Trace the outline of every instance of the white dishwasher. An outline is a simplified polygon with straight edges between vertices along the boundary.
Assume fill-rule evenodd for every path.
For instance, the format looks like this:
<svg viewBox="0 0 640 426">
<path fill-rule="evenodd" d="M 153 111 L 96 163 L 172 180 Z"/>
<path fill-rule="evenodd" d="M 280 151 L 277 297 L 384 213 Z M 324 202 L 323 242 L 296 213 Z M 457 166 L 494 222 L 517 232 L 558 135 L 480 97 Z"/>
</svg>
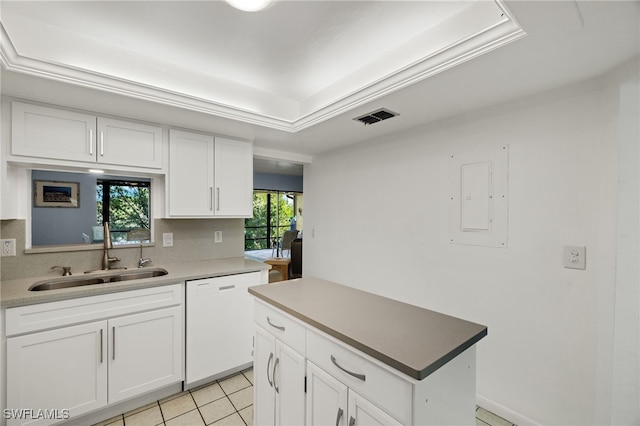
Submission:
<svg viewBox="0 0 640 426">
<path fill-rule="evenodd" d="M 253 321 L 253 300 L 247 289 L 252 286 L 261 284 L 261 272 L 255 272 L 186 281 L 186 369 L 185 386 L 210 378 L 214 379 L 239 369 L 247 367 L 252 363 L 253 337 L 254 332 Z"/>
</svg>

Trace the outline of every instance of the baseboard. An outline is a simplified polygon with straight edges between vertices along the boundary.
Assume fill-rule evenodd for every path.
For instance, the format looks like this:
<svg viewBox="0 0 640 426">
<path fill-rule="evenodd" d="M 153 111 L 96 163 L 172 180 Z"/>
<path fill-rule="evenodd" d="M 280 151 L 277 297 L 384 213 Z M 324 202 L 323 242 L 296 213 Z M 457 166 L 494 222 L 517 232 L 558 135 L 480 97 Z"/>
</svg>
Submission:
<svg viewBox="0 0 640 426">
<path fill-rule="evenodd" d="M 161 389 L 115 404 L 103 408 L 103 409 L 74 418 L 65 423 L 65 426 L 83 426 L 98 423 L 112 418 L 116 416 L 141 407 L 164 398 L 180 393 L 182 390 L 182 382 L 180 382 Z"/>
<path fill-rule="evenodd" d="M 477 405 L 501 417 L 518 426 L 540 426 L 540 424 L 531 419 L 524 416 L 494 401 L 477 394 L 476 397 Z"/>
</svg>

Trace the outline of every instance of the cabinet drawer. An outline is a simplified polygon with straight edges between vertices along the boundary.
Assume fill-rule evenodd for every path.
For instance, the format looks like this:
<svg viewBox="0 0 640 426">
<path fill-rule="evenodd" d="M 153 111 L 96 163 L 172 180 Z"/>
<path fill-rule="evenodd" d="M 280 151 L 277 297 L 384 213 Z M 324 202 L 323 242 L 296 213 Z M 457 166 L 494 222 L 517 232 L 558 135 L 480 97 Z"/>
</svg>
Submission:
<svg viewBox="0 0 640 426">
<path fill-rule="evenodd" d="M 168 285 L 120 292 L 38 304 L 6 309 L 6 335 L 9 336 L 102 319 L 137 312 L 182 304 L 184 296 L 183 284 Z"/>
<path fill-rule="evenodd" d="M 277 338 L 300 354 L 305 355 L 305 338 L 306 330 L 304 326 L 287 314 L 279 310 L 269 307 L 258 301 L 255 302 L 255 322 L 261 327 L 267 330 Z"/>
<path fill-rule="evenodd" d="M 362 353 L 346 346 L 334 339 L 313 330 L 307 330 L 307 358 L 330 374 L 351 389 L 373 402 L 378 406 L 404 424 L 411 424 L 412 385 L 400 376 L 386 369 Z"/>
</svg>

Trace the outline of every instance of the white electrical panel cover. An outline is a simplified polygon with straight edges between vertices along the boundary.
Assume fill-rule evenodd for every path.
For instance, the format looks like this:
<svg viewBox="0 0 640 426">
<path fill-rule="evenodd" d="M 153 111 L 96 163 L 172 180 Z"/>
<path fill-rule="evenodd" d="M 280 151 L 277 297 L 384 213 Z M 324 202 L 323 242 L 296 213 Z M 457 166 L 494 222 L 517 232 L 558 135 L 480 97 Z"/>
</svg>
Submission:
<svg viewBox="0 0 640 426">
<path fill-rule="evenodd" d="M 493 148 L 481 147 L 456 153 L 450 153 L 449 158 L 449 233 L 450 243 L 475 245 L 493 247 L 507 247 L 508 225 L 508 145 Z"/>
</svg>

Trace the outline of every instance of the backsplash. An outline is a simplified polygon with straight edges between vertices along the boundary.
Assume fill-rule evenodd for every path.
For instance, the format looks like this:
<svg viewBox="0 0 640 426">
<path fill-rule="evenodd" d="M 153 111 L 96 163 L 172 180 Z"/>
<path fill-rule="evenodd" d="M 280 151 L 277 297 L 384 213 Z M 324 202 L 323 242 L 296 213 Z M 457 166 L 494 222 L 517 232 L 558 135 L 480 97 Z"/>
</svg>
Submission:
<svg viewBox="0 0 640 426">
<path fill-rule="evenodd" d="M 161 266 L 167 263 L 185 262 L 209 259 L 240 257 L 244 256 L 244 219 L 155 219 L 154 224 L 154 234 L 155 246 L 143 246 L 143 257 L 152 259 L 151 266 Z M 71 266 L 73 275 L 101 268 L 102 250 L 73 251 L 25 254 L 26 220 L 1 220 L 0 225 L 0 238 L 16 238 L 16 257 L 2 257 L 0 261 L 0 281 L 38 276 L 57 275 L 60 271 L 50 271 L 51 267 L 56 265 Z M 140 246 L 117 247 L 108 252 L 122 260 L 113 267 L 135 268 L 140 257 Z M 173 247 L 162 247 L 162 233 L 173 232 Z M 222 231 L 222 243 L 214 243 L 214 231 Z"/>
</svg>

